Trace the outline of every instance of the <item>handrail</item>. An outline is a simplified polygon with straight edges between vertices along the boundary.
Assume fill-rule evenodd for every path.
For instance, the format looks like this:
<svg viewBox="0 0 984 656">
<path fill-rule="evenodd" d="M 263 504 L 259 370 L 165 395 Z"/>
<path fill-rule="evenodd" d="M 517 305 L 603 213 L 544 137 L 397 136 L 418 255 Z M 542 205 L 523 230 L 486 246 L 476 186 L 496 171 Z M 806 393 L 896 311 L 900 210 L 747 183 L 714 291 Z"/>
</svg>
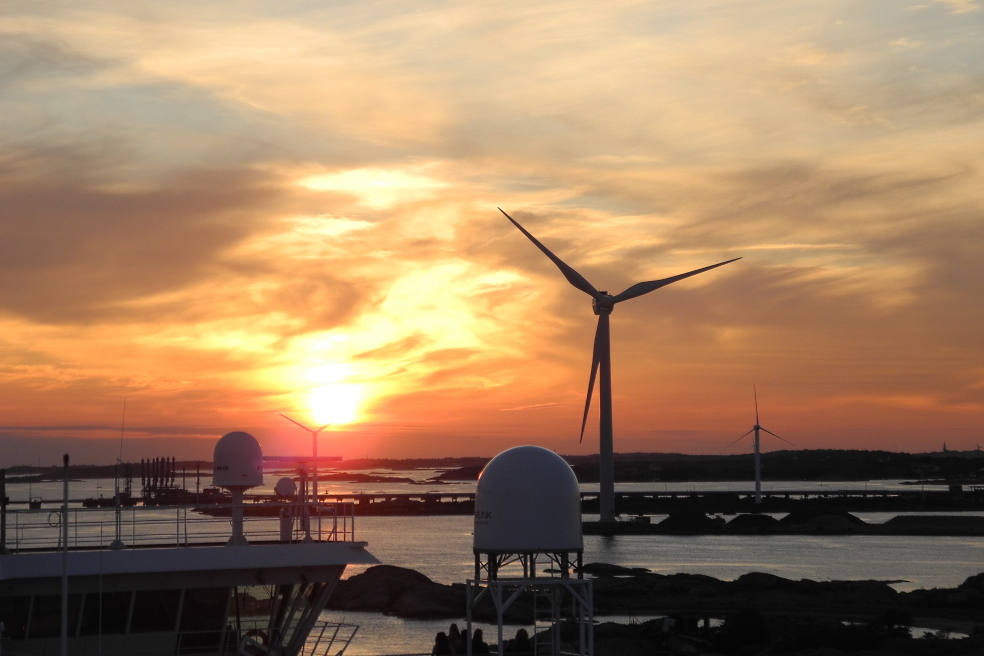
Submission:
<svg viewBox="0 0 984 656">
<path fill-rule="evenodd" d="M 212 516 L 202 513 L 210 511 L 222 512 L 230 510 L 229 504 L 215 504 L 210 506 L 142 506 L 124 507 L 119 510 L 122 516 L 120 538 L 128 548 L 157 546 L 184 547 L 224 544 L 231 534 L 231 519 L 226 516 Z M 13 510 L 7 509 L 8 524 L 7 549 L 11 552 L 36 551 L 53 551 L 58 549 L 62 513 L 54 510 L 23 509 Z M 110 549 L 110 544 L 116 537 L 116 508 L 68 508 L 69 547 L 71 551 Z M 355 541 L 354 504 L 348 502 L 312 504 L 311 536 L 316 541 L 346 542 Z M 271 516 L 250 516 L 250 504 L 247 504 L 246 539 L 257 541 L 282 541 L 280 508 L 293 508 L 295 504 L 264 504 L 264 513 L 276 513 Z M 298 522 L 292 522 L 290 529 L 291 541 L 304 538 Z"/>
<path fill-rule="evenodd" d="M 201 643 L 197 644 L 195 639 L 204 639 L 209 653 L 233 656 L 244 653 L 236 648 L 256 629 L 264 629 L 268 622 L 256 620 L 252 621 L 247 619 L 242 622 L 240 631 L 230 627 L 214 630 L 183 631 L 168 634 L 169 639 L 173 640 L 176 654 L 198 654 L 203 652 Z M 358 625 L 327 620 L 317 620 L 297 656 L 342 656 L 359 629 Z M 4 635 L 0 640 L 0 652 L 5 656 L 31 656 L 22 652 L 12 649 L 9 645 L 11 641 Z M 130 656 L 139 656 L 143 653 L 160 653 L 159 649 L 148 650 L 134 649 L 132 645 L 125 652 Z M 144 634 L 128 634 L 123 640 L 135 635 L 140 636 Z"/>
</svg>

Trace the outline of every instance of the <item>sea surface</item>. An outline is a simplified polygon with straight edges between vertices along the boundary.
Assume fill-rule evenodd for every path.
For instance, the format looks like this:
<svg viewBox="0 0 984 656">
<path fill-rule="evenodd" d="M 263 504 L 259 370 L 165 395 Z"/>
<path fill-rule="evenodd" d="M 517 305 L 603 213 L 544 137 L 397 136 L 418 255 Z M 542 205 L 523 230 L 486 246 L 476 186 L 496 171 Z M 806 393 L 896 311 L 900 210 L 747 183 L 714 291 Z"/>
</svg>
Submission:
<svg viewBox="0 0 984 656">
<path fill-rule="evenodd" d="M 749 572 L 765 572 L 792 579 L 835 580 L 889 580 L 897 591 L 939 587 L 955 587 L 970 576 L 984 571 L 984 539 L 964 537 L 829 536 L 649 536 L 585 536 L 584 563 L 600 562 L 631 567 L 643 567 L 658 573 L 693 573 L 731 580 Z M 414 569 L 443 584 L 462 582 L 473 576 L 472 517 L 466 516 L 356 517 L 355 539 L 368 542 L 368 550 L 383 563 Z M 325 612 L 325 619 L 358 624 L 362 626 L 346 652 L 349 656 L 375 656 L 381 654 L 429 653 L 436 631 L 447 631 L 450 620 L 432 622 L 407 620 L 370 613 Z M 375 474 L 410 477 L 420 483 L 324 483 L 321 492 L 473 492 L 476 483 L 435 484 L 426 482 L 437 470 L 416 470 L 412 472 L 379 471 Z M 764 483 L 763 490 L 913 489 L 900 481 L 822 482 L 781 481 Z M 749 482 L 701 483 L 618 483 L 617 490 L 632 491 L 695 490 L 752 490 Z M 14 502 L 40 495 L 53 510 L 62 495 L 62 483 L 22 484 L 8 482 L 8 494 Z M 69 498 L 113 496 L 113 481 L 70 481 Z M 896 513 L 854 513 L 866 522 L 882 523 Z M 196 481 L 193 474 L 184 481 L 188 489 L 210 484 L 210 478 Z M 262 492 L 272 488 L 278 477 L 268 475 Z M 364 568 L 348 568 L 346 577 L 360 573 Z M 495 634 L 495 627 L 485 627 L 487 641 Z M 583 491 L 597 491 L 597 485 L 581 485 Z M 508 627 L 508 636 L 513 636 L 517 627 Z"/>
<path fill-rule="evenodd" d="M 467 493 L 475 491 L 476 481 L 439 482 L 431 480 L 445 469 L 416 469 L 412 470 L 374 470 L 357 473 L 397 478 L 411 479 L 412 483 L 393 481 L 363 483 L 321 480 L 319 487 L 322 494 L 359 492 L 364 493 Z M 829 491 L 866 489 L 871 491 L 924 489 L 929 490 L 946 490 L 946 485 L 915 486 L 900 480 L 876 480 L 872 481 L 762 481 L 762 492 L 801 491 Z M 750 492 L 754 489 L 752 481 L 725 481 L 721 482 L 674 482 L 616 483 L 616 490 L 625 492 L 710 491 L 735 491 Z M 63 483 L 59 481 L 47 481 L 40 483 L 24 483 L 8 474 L 7 492 L 13 503 L 26 502 L 29 497 L 39 497 L 50 503 L 57 503 L 63 496 Z M 108 497 L 114 495 L 114 481 L 110 479 L 69 480 L 69 499 Z M 177 472 L 175 484 L 192 491 L 211 486 L 211 472 Z M 265 473 L 264 485 L 252 489 L 251 493 L 272 494 L 276 482 L 290 471 L 269 471 Z M 598 492 L 598 483 L 580 483 L 581 492 Z M 133 482 L 133 494 L 139 494 L 141 482 L 138 475 Z M 323 471 L 323 477 L 337 472 Z"/>
</svg>

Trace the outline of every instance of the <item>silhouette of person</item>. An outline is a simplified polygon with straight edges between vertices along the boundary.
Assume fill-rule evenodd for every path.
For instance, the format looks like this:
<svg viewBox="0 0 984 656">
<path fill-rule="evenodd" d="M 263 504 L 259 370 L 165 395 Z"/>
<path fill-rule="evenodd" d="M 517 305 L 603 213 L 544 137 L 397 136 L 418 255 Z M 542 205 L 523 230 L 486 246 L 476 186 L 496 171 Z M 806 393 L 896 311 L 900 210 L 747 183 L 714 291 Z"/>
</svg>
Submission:
<svg viewBox="0 0 984 656">
<path fill-rule="evenodd" d="M 466 652 L 464 639 L 456 623 L 452 623 L 449 628 L 448 639 L 452 653 L 460 655 Z"/>
<path fill-rule="evenodd" d="M 490 646 L 484 642 L 482 629 L 475 629 L 473 633 L 472 642 L 472 654 L 490 654 Z"/>
<path fill-rule="evenodd" d="M 437 633 L 435 637 L 435 643 L 432 649 L 431 656 L 453 656 L 454 652 L 453 652 L 447 635 L 443 631 Z"/>
<path fill-rule="evenodd" d="M 512 651 L 516 654 L 532 654 L 533 650 L 528 633 L 525 628 L 520 628 L 517 632 L 512 644 Z"/>
</svg>

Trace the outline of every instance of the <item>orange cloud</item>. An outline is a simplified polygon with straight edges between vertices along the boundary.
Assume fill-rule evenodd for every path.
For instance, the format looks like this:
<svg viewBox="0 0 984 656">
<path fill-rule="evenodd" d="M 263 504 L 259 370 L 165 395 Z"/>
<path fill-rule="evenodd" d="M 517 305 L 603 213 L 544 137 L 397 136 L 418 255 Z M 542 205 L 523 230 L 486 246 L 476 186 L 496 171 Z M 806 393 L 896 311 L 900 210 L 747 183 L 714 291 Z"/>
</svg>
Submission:
<svg viewBox="0 0 984 656">
<path fill-rule="evenodd" d="M 345 389 L 355 416 L 331 438 L 342 455 L 483 455 L 532 441 L 568 452 L 591 453 L 594 438 L 576 444 L 595 324 L 588 301 L 494 209 L 501 205 L 599 288 L 615 290 L 742 254 L 741 262 L 619 306 L 612 318 L 617 450 L 717 451 L 748 423 L 750 386 L 759 385 L 780 433 L 804 447 L 971 448 L 980 440 L 982 258 L 979 43 L 967 36 L 965 20 L 977 3 L 943 2 L 871 13 L 856 7 L 753 4 L 680 8 L 626 0 L 615 4 L 466 6 L 418 4 L 412 10 L 369 4 L 268 8 L 240 3 L 63 7 L 19 4 L 0 17 L 5 87 L 0 178 L 0 378 L 1 440 L 26 444 L 116 436 L 122 398 L 127 397 L 134 441 L 182 435 L 184 450 L 235 427 L 253 431 L 281 450 L 304 445 L 279 412 L 309 420 Z M 0 451 L 0 465 L 13 464 L 21 449 Z"/>
</svg>

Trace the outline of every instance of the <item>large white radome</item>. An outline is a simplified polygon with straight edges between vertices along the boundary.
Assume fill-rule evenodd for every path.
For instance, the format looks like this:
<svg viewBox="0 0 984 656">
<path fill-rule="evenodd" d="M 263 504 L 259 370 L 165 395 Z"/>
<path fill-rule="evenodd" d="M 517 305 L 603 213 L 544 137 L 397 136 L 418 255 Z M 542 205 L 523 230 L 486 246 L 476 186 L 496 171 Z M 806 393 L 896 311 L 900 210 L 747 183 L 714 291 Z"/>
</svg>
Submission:
<svg viewBox="0 0 984 656">
<path fill-rule="evenodd" d="M 240 431 L 226 433 L 216 444 L 213 454 L 213 485 L 225 488 L 243 488 L 259 486 L 263 484 L 262 450 L 257 440 L 250 434 Z"/>
<path fill-rule="evenodd" d="M 519 446 L 504 451 L 491 460 L 480 475 L 476 493 L 473 550 L 486 553 L 570 552 L 583 550 L 579 488 L 574 472 L 562 458 L 548 449 L 536 446 Z"/>
</svg>

